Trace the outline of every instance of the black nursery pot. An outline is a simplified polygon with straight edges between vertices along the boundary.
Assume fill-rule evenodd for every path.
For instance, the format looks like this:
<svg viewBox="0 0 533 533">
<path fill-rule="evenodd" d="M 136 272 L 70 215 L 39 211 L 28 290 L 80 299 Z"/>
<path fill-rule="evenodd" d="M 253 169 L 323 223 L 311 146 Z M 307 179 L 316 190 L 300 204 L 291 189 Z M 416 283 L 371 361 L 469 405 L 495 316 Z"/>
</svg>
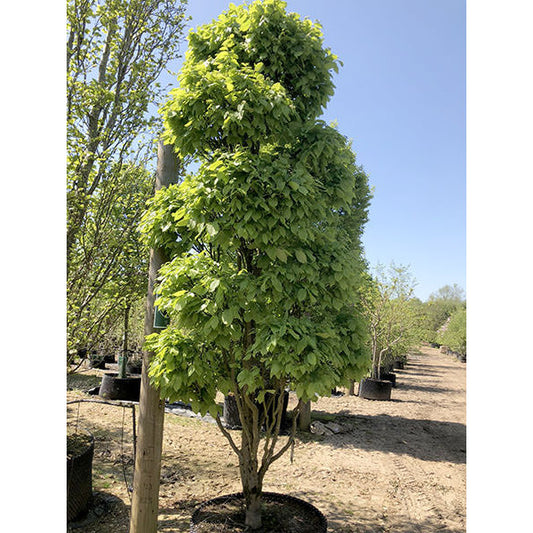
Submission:
<svg viewBox="0 0 533 533">
<path fill-rule="evenodd" d="M 380 375 L 380 379 L 382 380 L 389 381 L 392 383 L 392 387 L 395 388 L 396 386 L 396 374 L 391 372 L 381 372 Z"/>
<path fill-rule="evenodd" d="M 76 445 L 76 439 L 79 439 L 79 435 L 67 436 L 67 522 L 72 522 L 82 518 L 86 515 L 92 502 L 92 466 L 94 451 L 94 438 L 90 433 L 85 432 L 83 440 Z"/>
<path fill-rule="evenodd" d="M 263 526 L 260 531 L 290 532 L 295 531 L 299 533 L 327 533 L 327 521 L 324 515 L 313 505 L 303 500 L 287 495 L 269 492 L 262 492 L 262 499 L 263 503 L 262 510 L 262 516 Z M 218 497 L 203 503 L 193 512 L 190 523 L 190 533 L 195 533 L 243 531 L 245 512 L 244 497 L 242 493 L 238 493 Z M 223 527 L 225 523 L 235 524 L 235 530 L 229 526 Z"/>
<path fill-rule="evenodd" d="M 399 360 L 395 360 L 397 361 L 394 361 L 393 366 L 394 369 L 404 369 L 405 365 L 404 361 Z"/>
<path fill-rule="evenodd" d="M 103 356 L 105 363 L 113 364 L 116 363 L 115 355 L 113 354 L 107 354 Z"/>
<path fill-rule="evenodd" d="M 388 373 L 392 372 L 393 368 L 394 368 L 392 363 L 387 363 L 389 364 L 385 364 L 380 367 L 380 372 L 383 373 Z"/>
<path fill-rule="evenodd" d="M 224 397 L 223 413 L 224 425 L 229 428 L 240 428 L 241 424 L 236 401 L 234 395 L 230 393 Z"/>
<path fill-rule="evenodd" d="M 390 400 L 392 385 L 391 381 L 379 380 L 371 378 L 366 378 L 361 380 L 359 387 L 359 396 L 366 399 L 379 400 Z"/>
<path fill-rule="evenodd" d="M 131 361 L 133 362 L 128 362 L 126 366 L 127 372 L 131 374 L 141 374 L 142 368 L 142 361 Z"/>
<path fill-rule="evenodd" d="M 99 396 L 111 400 L 116 400 L 139 401 L 141 380 L 141 376 L 129 376 L 125 378 L 119 378 L 117 373 L 108 372 L 104 374 L 100 387 Z"/>
<path fill-rule="evenodd" d="M 106 369 L 106 362 L 103 356 L 91 356 L 89 360 L 90 367 L 94 369 Z"/>
</svg>

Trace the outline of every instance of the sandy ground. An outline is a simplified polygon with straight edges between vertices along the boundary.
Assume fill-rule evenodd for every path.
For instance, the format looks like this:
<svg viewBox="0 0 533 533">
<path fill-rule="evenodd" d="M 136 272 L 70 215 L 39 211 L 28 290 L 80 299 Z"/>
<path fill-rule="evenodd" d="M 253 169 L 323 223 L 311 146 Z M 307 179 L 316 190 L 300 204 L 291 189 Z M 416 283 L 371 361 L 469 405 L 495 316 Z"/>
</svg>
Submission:
<svg viewBox="0 0 533 533">
<path fill-rule="evenodd" d="M 341 429 L 341 433 L 330 435 L 298 434 L 292 464 L 288 453 L 271 466 L 265 480 L 265 490 L 290 494 L 311 502 L 327 516 L 329 532 L 356 533 L 392 532 L 397 533 L 464 532 L 466 521 L 466 365 L 430 347 L 422 347 L 418 353 L 410 355 L 408 364 L 404 370 L 397 370 L 397 387 L 392 389 L 392 401 L 373 401 L 347 395 L 320 399 L 313 407 L 313 419 L 324 423 L 335 422 Z M 160 498 L 159 532 L 188 532 L 190 513 L 198 503 L 216 496 L 240 491 L 236 457 L 216 426 L 208 422 L 167 413 L 165 423 Z M 127 487 L 132 485 L 132 409 L 89 403 L 69 405 L 69 423 L 86 427 L 96 436 L 93 476 L 96 510 L 85 523 L 73 530 L 82 533 L 128 533 L 130 494 Z M 90 397 L 75 388 L 90 382 L 87 375 L 66 395 L 69 400 Z"/>
</svg>

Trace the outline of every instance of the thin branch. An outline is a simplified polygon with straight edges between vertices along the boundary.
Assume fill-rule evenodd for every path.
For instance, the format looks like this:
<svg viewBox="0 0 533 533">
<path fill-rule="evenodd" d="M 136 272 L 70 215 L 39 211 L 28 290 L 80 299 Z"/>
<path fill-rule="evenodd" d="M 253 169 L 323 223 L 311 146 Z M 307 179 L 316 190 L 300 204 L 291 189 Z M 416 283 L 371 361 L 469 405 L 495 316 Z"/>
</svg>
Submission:
<svg viewBox="0 0 533 533">
<path fill-rule="evenodd" d="M 217 415 L 215 419 L 218 427 L 223 434 L 225 436 L 234 452 L 236 453 L 239 458 L 239 459 L 243 456 L 241 451 L 237 446 L 231 435 L 223 425 L 220 419 L 220 416 L 217 412 Z"/>
</svg>

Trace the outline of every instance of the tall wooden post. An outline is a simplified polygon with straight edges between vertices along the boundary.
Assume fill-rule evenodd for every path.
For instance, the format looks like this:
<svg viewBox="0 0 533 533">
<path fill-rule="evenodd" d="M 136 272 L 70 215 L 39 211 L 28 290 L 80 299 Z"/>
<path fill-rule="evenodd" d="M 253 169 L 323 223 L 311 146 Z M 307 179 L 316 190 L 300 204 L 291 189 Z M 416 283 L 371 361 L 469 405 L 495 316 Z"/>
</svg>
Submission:
<svg viewBox="0 0 533 533">
<path fill-rule="evenodd" d="M 133 493 L 130 524 L 130 533 L 157 533 L 158 506 L 164 415 L 164 400 L 160 398 L 159 391 L 150 385 L 148 374 L 148 367 L 152 354 L 144 351 L 142 365 L 138 434 L 133 485 Z M 155 191 L 178 181 L 179 163 L 172 147 L 161 142 L 158 146 L 158 158 Z M 150 256 L 148 290 L 146 302 L 144 332 L 147 335 L 155 332 L 154 325 L 154 286 L 160 266 L 168 260 L 162 249 L 151 249 Z"/>
</svg>

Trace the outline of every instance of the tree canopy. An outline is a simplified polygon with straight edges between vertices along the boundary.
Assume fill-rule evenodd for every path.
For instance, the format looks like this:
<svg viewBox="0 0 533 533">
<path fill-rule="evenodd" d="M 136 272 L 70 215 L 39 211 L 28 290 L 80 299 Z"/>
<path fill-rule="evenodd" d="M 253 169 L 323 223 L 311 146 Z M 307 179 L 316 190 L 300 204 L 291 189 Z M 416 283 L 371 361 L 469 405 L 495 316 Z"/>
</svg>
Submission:
<svg viewBox="0 0 533 533">
<path fill-rule="evenodd" d="M 357 163 L 346 138 L 316 118 L 332 93 L 331 70 L 338 64 L 335 56 L 323 46 L 319 26 L 294 14 L 285 14 L 285 3 L 272 0 L 239 7 L 233 6 L 216 21 L 191 33 L 179 86 L 163 109 L 168 138 L 181 156 L 192 155 L 200 161 L 200 169 L 177 186 L 171 186 L 156 195 L 142 224 L 149 246 L 165 246 L 173 260 L 162 269 L 158 303 L 172 318 L 172 326 L 153 339 L 158 357 L 151 374 L 169 397 L 183 396 L 201 410 L 216 409 L 215 391 L 229 391 L 232 366 L 237 384 L 251 392 L 262 388 L 265 379 L 292 379 L 300 396 L 306 400 L 327 392 L 345 375 L 361 373 L 365 365 L 360 356 L 363 352 L 361 320 L 351 307 L 362 267 L 360 238 L 369 200 L 367 177 Z M 232 125 L 238 107 L 247 111 Z M 283 27 L 287 42 L 276 39 Z M 311 88 L 314 95 L 309 101 L 305 97 Z M 252 358 L 254 369 L 244 368 Z"/>
</svg>

